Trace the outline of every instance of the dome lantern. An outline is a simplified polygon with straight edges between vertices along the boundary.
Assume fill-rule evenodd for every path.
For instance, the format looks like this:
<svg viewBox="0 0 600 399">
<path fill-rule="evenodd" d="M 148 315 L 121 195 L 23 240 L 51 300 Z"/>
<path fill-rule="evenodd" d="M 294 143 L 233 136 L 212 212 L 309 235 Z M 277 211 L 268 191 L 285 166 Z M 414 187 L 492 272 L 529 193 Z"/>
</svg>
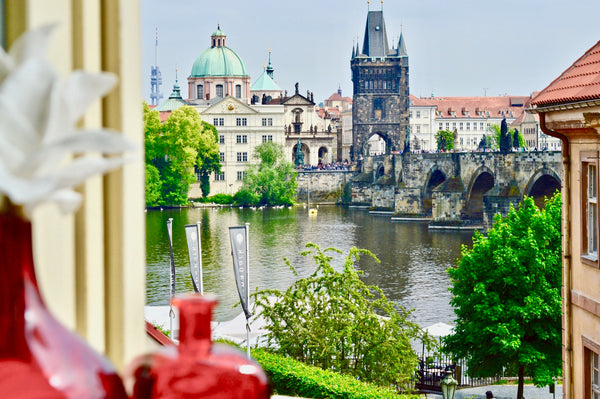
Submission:
<svg viewBox="0 0 600 399">
<path fill-rule="evenodd" d="M 212 33 L 211 38 L 211 47 L 226 47 L 226 36 L 224 32 L 220 29 L 220 24 L 218 24 L 217 30 Z"/>
</svg>

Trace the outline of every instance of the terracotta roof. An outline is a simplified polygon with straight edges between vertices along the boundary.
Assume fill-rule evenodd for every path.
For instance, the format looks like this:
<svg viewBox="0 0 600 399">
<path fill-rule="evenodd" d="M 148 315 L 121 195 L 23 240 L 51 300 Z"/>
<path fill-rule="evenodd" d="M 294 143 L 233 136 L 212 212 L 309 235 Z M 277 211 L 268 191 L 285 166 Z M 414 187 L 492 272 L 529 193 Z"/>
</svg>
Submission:
<svg viewBox="0 0 600 399">
<path fill-rule="evenodd" d="M 349 103 L 352 103 L 352 98 L 348 97 L 343 97 L 337 92 L 336 92 L 333 94 L 328 98 L 324 101 L 341 101 Z"/>
<path fill-rule="evenodd" d="M 544 89 L 532 100 L 531 104 L 535 106 L 543 106 L 555 104 L 570 103 L 600 98 L 600 41 L 599 41 L 560 75 L 560 76 Z"/>
<path fill-rule="evenodd" d="M 480 118 L 484 119 L 491 118 L 501 118 L 503 111 L 507 117 L 518 118 L 521 114 L 530 100 L 530 96 L 508 96 L 486 97 L 425 97 L 419 98 L 410 94 L 410 101 L 413 106 L 431 106 L 436 107 L 438 118 Z"/>
<path fill-rule="evenodd" d="M 336 92 L 330 96 L 327 100 L 330 101 L 343 101 L 343 97 L 338 93 Z"/>
</svg>

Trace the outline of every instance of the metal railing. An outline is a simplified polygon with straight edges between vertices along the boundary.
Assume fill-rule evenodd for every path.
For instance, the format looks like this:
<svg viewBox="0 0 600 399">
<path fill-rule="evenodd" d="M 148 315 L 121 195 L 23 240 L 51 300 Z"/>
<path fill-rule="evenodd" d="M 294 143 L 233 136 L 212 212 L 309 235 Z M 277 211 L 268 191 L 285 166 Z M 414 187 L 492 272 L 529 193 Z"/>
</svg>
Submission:
<svg viewBox="0 0 600 399">
<path fill-rule="evenodd" d="M 415 377 L 415 388 L 423 393 L 428 392 L 441 392 L 440 382 L 446 375 L 446 371 L 452 371 L 452 375 L 458 382 L 458 389 L 472 387 L 490 385 L 500 380 L 500 376 L 489 378 L 474 378 L 469 376 L 465 359 L 453 359 L 446 355 L 435 352 L 424 352 L 419 355 L 420 362 Z"/>
</svg>

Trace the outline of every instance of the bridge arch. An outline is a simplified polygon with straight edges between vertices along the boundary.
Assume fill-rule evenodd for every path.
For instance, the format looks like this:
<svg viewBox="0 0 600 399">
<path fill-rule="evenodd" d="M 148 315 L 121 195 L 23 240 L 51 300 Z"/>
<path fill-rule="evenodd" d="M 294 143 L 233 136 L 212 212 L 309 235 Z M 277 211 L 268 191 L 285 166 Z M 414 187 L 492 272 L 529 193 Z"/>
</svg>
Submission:
<svg viewBox="0 0 600 399">
<path fill-rule="evenodd" d="M 386 134 L 380 132 L 376 132 L 371 134 L 364 143 L 362 153 L 368 156 L 372 156 L 380 154 L 389 154 L 390 148 L 390 141 Z"/>
<path fill-rule="evenodd" d="M 545 206 L 544 197 L 550 198 L 553 195 L 555 191 L 561 189 L 561 179 L 554 170 L 547 168 L 542 168 L 535 172 L 528 182 L 524 191 L 524 195 L 531 196 L 534 200 L 536 205 L 541 209 Z"/>
<path fill-rule="evenodd" d="M 485 193 L 494 187 L 495 180 L 493 171 L 484 165 L 478 168 L 473 174 L 468 186 L 467 197 L 461 216 L 462 219 L 475 220 L 483 220 L 484 206 L 483 197 Z"/>
<path fill-rule="evenodd" d="M 438 186 L 445 181 L 447 177 L 443 170 L 437 165 L 433 165 L 430 169 L 427 176 L 424 194 L 423 199 L 423 213 L 427 216 L 432 216 L 432 208 L 433 203 L 432 199 L 433 195 L 433 190 Z"/>
<path fill-rule="evenodd" d="M 374 168 L 375 172 L 375 180 L 376 180 L 385 175 L 385 168 L 383 163 L 380 163 Z"/>
</svg>

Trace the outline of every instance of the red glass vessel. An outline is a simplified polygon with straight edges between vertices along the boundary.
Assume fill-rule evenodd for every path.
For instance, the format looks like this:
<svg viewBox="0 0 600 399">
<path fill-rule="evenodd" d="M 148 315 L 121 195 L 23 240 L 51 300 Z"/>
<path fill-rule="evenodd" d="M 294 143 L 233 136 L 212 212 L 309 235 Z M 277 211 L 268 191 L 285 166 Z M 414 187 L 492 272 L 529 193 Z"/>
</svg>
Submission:
<svg viewBox="0 0 600 399">
<path fill-rule="evenodd" d="M 35 276 L 32 247 L 32 225 L 22 214 L 21 208 L 13 206 L 6 201 L 0 210 L 0 391 L 2 397 L 21 398 L 57 398 L 80 399 L 127 398 L 122 381 L 111 363 L 104 357 L 96 353 L 83 339 L 60 324 L 52 315 L 43 302 Z"/>
<path fill-rule="evenodd" d="M 139 358 L 132 364 L 134 382 L 133 399 L 152 398 L 244 399 L 265 399 L 270 397 L 270 389 L 266 375 L 258 363 L 248 358 L 240 351 L 233 347 L 223 344 L 213 344 L 211 340 L 211 325 L 212 311 L 217 301 L 213 297 L 194 294 L 173 299 L 173 304 L 179 308 L 180 327 L 179 332 L 179 345 L 176 350 L 162 352 Z"/>
</svg>

